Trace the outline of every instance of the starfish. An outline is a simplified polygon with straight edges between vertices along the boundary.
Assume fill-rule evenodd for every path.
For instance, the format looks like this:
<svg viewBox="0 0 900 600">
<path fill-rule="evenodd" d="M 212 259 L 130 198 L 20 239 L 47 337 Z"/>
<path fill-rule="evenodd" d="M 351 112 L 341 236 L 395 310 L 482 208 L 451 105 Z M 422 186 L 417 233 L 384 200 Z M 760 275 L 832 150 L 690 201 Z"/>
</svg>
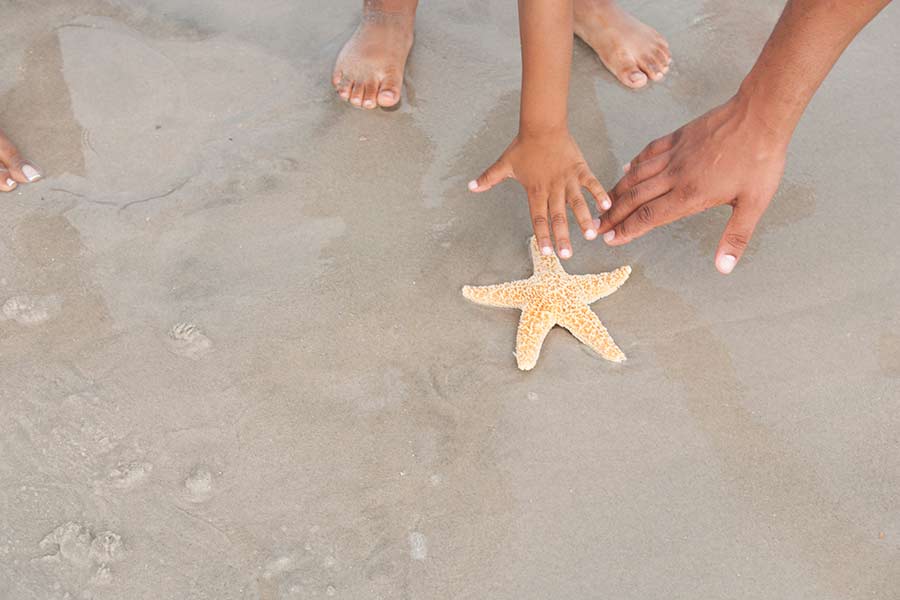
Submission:
<svg viewBox="0 0 900 600">
<path fill-rule="evenodd" d="M 487 286 L 464 286 L 461 291 L 466 299 L 479 304 L 496 307 L 516 308 L 522 311 L 518 327 L 515 356 L 520 370 L 531 370 L 536 364 L 543 341 L 554 325 L 559 324 L 607 360 L 620 363 L 626 358 L 598 317 L 588 305 L 615 292 L 627 279 L 631 272 L 631 266 L 624 266 L 605 274 L 570 275 L 566 272 L 555 255 L 546 256 L 542 255 L 535 239 L 530 237 L 530 248 L 534 271 L 533 275 L 527 279 Z"/>
</svg>

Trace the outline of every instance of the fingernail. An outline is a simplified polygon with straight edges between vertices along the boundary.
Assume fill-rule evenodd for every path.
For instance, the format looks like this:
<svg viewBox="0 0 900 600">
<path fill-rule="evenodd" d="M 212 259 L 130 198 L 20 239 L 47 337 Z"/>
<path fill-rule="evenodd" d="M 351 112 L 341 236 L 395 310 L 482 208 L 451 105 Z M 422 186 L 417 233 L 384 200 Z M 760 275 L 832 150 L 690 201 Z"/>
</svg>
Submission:
<svg viewBox="0 0 900 600">
<path fill-rule="evenodd" d="M 615 230 L 610 230 L 603 235 L 603 238 L 606 243 L 609 243 L 614 240 L 616 233 L 615 235 Z"/>
<path fill-rule="evenodd" d="M 22 167 L 22 171 L 26 178 L 31 182 L 35 181 L 41 177 L 40 172 L 36 168 L 29 164 L 27 164 Z"/>
<path fill-rule="evenodd" d="M 552 247 L 548 246 L 543 246 L 541 250 L 543 255 L 547 256 L 552 255 L 553 252 Z"/>
<path fill-rule="evenodd" d="M 629 162 L 622 167 L 624 173 L 628 173 L 631 167 L 631 163 Z"/>
<path fill-rule="evenodd" d="M 730 274 L 733 270 L 737 262 L 737 258 L 733 255 L 728 254 L 724 254 L 719 257 L 716 262 L 717 269 L 724 274 Z"/>
<path fill-rule="evenodd" d="M 560 251 L 560 256 L 563 258 L 567 259 L 571 257 L 572 253 L 570 249 L 566 248 L 562 248 Z"/>
<path fill-rule="evenodd" d="M 611 208 L 612 202 L 611 204 L 611 199 L 607 196 L 606 195 L 601 202 L 601 208 L 604 210 L 608 210 Z"/>
<path fill-rule="evenodd" d="M 17 182 L 11 178 L 7 178 L 6 183 L 7 186 L 11 188 L 13 188 L 16 186 Z"/>
<path fill-rule="evenodd" d="M 597 234 L 596 230 L 591 229 L 587 229 L 584 234 L 586 239 L 590 240 L 594 240 L 596 238 Z"/>
<path fill-rule="evenodd" d="M 470 191 L 474 191 L 478 188 L 478 184 L 476 180 L 472 180 L 467 184 Z"/>
<path fill-rule="evenodd" d="M 633 72 L 630 76 L 630 80 L 635 83 L 637 83 L 646 80 L 646 76 L 641 72 Z"/>
</svg>

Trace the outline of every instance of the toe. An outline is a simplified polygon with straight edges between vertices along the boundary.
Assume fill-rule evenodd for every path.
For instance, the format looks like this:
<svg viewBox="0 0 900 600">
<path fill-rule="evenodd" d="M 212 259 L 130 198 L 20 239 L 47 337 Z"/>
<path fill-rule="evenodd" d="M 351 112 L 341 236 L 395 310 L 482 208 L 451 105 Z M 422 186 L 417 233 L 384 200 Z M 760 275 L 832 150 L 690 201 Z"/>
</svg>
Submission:
<svg viewBox="0 0 900 600">
<path fill-rule="evenodd" d="M 338 84 L 336 88 L 338 94 L 344 101 L 348 101 L 350 97 L 350 92 L 352 88 L 352 82 L 346 79 L 347 78 L 343 78 Z"/>
<path fill-rule="evenodd" d="M 397 79 L 390 77 L 386 77 L 381 83 L 379 91 L 377 95 L 377 104 L 383 107 L 390 107 L 396 105 L 400 99 L 400 85 Z"/>
<path fill-rule="evenodd" d="M 337 69 L 332 73 L 332 85 L 337 89 L 343 77 L 341 70 Z"/>
<path fill-rule="evenodd" d="M 378 89 L 378 85 L 377 82 L 368 82 L 365 87 L 362 106 L 367 109 L 373 109 L 377 107 L 376 97 Z"/>
<path fill-rule="evenodd" d="M 355 106 L 361 107 L 365 88 L 364 82 L 354 82 L 353 87 L 350 94 L 350 103 Z"/>
<path fill-rule="evenodd" d="M 638 64 L 630 54 L 623 52 L 617 54 L 614 58 L 614 63 L 615 67 L 610 69 L 614 72 L 619 80 L 625 85 L 631 88 L 639 88 L 645 86 L 648 79 L 644 72 L 642 72 Z"/>
<path fill-rule="evenodd" d="M 655 58 L 649 55 L 644 57 L 640 62 L 640 66 L 644 73 L 646 73 L 649 78 L 655 81 L 660 80 L 663 76 L 662 67 L 657 64 Z"/>
<path fill-rule="evenodd" d="M 0 192 L 6 192 L 11 191 L 16 188 L 17 182 L 13 179 L 8 171 L 4 169 L 0 169 Z"/>
</svg>

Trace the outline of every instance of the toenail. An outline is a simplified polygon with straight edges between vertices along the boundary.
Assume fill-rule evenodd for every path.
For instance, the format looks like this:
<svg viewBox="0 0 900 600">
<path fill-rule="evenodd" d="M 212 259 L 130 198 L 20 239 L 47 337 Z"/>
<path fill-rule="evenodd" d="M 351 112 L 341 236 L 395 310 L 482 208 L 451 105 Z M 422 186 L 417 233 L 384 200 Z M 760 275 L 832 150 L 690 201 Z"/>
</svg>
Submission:
<svg viewBox="0 0 900 600">
<path fill-rule="evenodd" d="M 601 208 L 604 210 L 609 210 L 611 207 L 611 199 L 607 196 L 606 195 L 601 202 Z"/>
<path fill-rule="evenodd" d="M 587 229 L 585 232 L 585 238 L 589 240 L 593 240 L 596 238 L 597 234 L 596 230 L 591 229 Z"/>
<path fill-rule="evenodd" d="M 642 73 L 638 72 L 635 72 L 630 75 L 630 80 L 635 83 L 637 83 L 645 80 L 646 76 Z"/>
<path fill-rule="evenodd" d="M 560 256 L 563 258 L 570 258 L 572 253 L 570 252 L 572 251 L 567 248 L 562 248 L 560 251 Z"/>
<path fill-rule="evenodd" d="M 367 108 L 373 108 L 375 105 L 374 101 L 368 100 L 364 103 Z"/>
<path fill-rule="evenodd" d="M 478 188 L 478 184 L 476 180 L 472 180 L 467 184 L 468 188 L 470 191 L 474 191 Z"/>
<path fill-rule="evenodd" d="M 606 243 L 608 243 L 614 240 L 615 236 L 615 230 L 610 230 L 603 235 L 603 238 Z"/>
<path fill-rule="evenodd" d="M 28 180 L 30 182 L 35 181 L 41 177 L 41 175 L 39 171 L 31 165 L 27 164 L 22 167 L 22 172 Z"/>
<path fill-rule="evenodd" d="M 8 187 L 13 188 L 16 186 L 16 182 L 11 178 L 7 178 L 6 183 L 6 184 Z"/>
<path fill-rule="evenodd" d="M 548 256 L 552 254 L 553 252 L 552 247 L 548 246 L 543 246 L 541 250 L 543 255 Z"/>
<path fill-rule="evenodd" d="M 395 96 L 394 92 L 390 91 L 383 91 L 381 94 L 387 99 L 392 101 L 395 97 Z"/>
<path fill-rule="evenodd" d="M 630 162 L 622 166 L 622 168 L 624 173 L 628 173 L 631 167 L 631 162 Z"/>
</svg>

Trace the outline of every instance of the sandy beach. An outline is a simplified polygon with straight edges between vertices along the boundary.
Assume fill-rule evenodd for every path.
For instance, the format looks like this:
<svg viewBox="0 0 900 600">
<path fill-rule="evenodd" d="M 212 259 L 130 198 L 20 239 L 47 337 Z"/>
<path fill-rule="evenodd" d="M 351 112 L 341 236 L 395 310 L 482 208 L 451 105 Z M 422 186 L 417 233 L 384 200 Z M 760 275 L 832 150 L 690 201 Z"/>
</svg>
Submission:
<svg viewBox="0 0 900 600">
<path fill-rule="evenodd" d="M 334 58 L 358 20 L 359 2 L 195 0 L 11 0 L 0 23 L 0 126 L 48 176 L 0 197 L 0 598 L 11 600 L 264 600 L 331 597 L 355 600 L 690 599 L 895 599 L 900 597 L 900 207 L 899 6 L 889 6 L 851 45 L 813 100 L 793 138 L 782 185 L 737 270 L 724 278 L 712 260 L 728 211 L 712 210 L 615 249 L 574 236 L 569 273 L 599 273 L 631 264 L 631 278 L 617 293 L 592 305 L 629 359 L 620 365 L 603 361 L 559 327 L 550 332 L 534 372 L 519 372 L 513 354 L 518 313 L 472 305 L 459 293 L 462 285 L 504 282 L 530 276 L 528 208 L 513 181 L 474 197 L 465 184 L 493 162 L 516 132 L 520 70 L 515 2 L 423 0 L 400 109 L 359 111 L 336 99 L 329 78 Z M 622 3 L 667 37 L 675 61 L 665 79 L 636 92 L 619 85 L 585 44 L 576 42 L 570 100 L 570 128 L 599 179 L 609 187 L 642 146 L 732 96 L 778 18 L 782 2 L 688 1 Z"/>
</svg>

